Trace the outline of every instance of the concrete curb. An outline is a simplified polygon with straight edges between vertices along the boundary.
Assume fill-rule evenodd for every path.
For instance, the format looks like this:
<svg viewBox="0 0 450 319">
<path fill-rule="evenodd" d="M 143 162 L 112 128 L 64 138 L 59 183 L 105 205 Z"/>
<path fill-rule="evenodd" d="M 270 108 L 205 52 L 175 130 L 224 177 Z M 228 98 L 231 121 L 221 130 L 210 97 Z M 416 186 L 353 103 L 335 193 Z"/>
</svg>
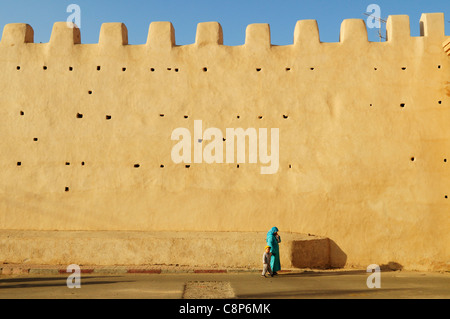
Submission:
<svg viewBox="0 0 450 319">
<path fill-rule="evenodd" d="M 186 267 L 169 267 L 171 268 L 148 266 L 85 266 L 80 266 L 81 274 L 159 274 L 182 273 L 208 274 L 231 273 L 246 273 L 253 272 L 258 273 L 262 271 L 262 269 L 242 269 L 238 268 L 220 269 L 210 269 Z M 30 265 L 22 265 L 0 264 L 0 275 L 24 275 L 28 274 L 41 275 L 65 275 L 71 273 L 67 271 L 66 266 L 60 265 L 50 265 L 44 266 L 40 265 L 36 266 Z M 293 272 L 302 272 L 302 269 L 286 269 L 280 271 L 280 273 Z"/>
</svg>

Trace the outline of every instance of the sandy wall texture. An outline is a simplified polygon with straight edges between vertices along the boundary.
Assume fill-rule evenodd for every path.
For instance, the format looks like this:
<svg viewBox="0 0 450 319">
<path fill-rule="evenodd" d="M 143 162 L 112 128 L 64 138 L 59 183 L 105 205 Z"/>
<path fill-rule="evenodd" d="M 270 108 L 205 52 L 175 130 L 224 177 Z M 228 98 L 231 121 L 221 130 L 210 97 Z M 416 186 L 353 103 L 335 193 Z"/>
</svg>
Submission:
<svg viewBox="0 0 450 319">
<path fill-rule="evenodd" d="M 412 24 L 421 30 L 421 37 L 411 37 L 409 16 L 389 16 L 386 42 L 369 42 L 364 20 L 352 19 L 342 21 L 339 43 L 321 43 L 316 20 L 299 21 L 295 27 L 292 45 L 278 46 L 271 44 L 269 24 L 252 24 L 247 27 L 245 45 L 224 46 L 221 25 L 215 22 L 199 23 L 194 44 L 176 46 L 174 27 L 168 22 L 151 22 L 146 45 L 128 45 L 126 25 L 119 23 L 102 24 L 98 44 L 82 44 L 80 30 L 63 22 L 55 23 L 49 43 L 33 43 L 33 28 L 26 24 L 7 24 L 0 43 L 0 229 L 32 231 L 103 231 L 266 232 L 275 225 L 283 232 L 313 234 L 330 238 L 346 256 L 348 265 L 386 264 L 393 261 L 409 269 L 448 269 L 450 264 L 450 61 L 443 13 L 422 14 L 421 22 Z M 225 134 L 227 128 L 279 129 L 279 157 L 277 170 L 272 174 L 261 174 L 261 157 L 250 163 L 254 151 L 246 145 L 246 160 L 225 161 L 225 136 L 213 140 L 224 150 L 223 160 L 210 163 L 193 159 L 214 141 L 192 134 L 190 163 L 174 163 L 171 154 L 178 142 L 170 137 L 176 128 L 185 128 L 193 133 L 195 120 L 201 121 L 203 134 L 208 128 L 216 128 Z"/>
</svg>

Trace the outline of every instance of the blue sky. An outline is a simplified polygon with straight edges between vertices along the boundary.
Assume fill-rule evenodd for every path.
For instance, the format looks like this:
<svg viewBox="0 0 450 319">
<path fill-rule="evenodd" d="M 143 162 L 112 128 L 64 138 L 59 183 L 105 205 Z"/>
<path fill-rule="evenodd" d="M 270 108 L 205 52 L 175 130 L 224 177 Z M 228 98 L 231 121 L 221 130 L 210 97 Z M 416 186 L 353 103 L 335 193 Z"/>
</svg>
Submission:
<svg viewBox="0 0 450 319">
<path fill-rule="evenodd" d="M 386 18 L 390 15 L 405 14 L 410 16 L 411 36 L 419 36 L 419 22 L 421 13 L 444 12 L 446 21 L 446 35 L 450 34 L 450 0 L 412 0 L 408 1 L 398 0 L 371 0 L 367 1 L 355 0 L 277 0 L 247 0 L 224 0 L 220 1 L 208 0 L 129 0 L 125 1 L 113 0 L 13 0 L 1 0 L 0 11 L 0 28 L 9 23 L 28 23 L 34 28 L 35 42 L 49 42 L 53 22 L 66 21 L 71 12 L 67 12 L 67 7 L 71 4 L 78 4 L 81 10 L 81 33 L 82 43 L 97 43 L 101 24 L 107 22 L 123 22 L 127 26 L 130 44 L 142 44 L 146 42 L 149 24 L 153 21 L 170 21 L 174 25 L 177 45 L 189 44 L 195 41 L 197 22 L 217 21 L 222 25 L 225 45 L 240 45 L 244 43 L 246 25 L 253 23 L 270 23 L 272 43 L 279 45 L 292 44 L 296 21 L 306 19 L 317 19 L 322 42 L 339 42 L 339 29 L 343 19 L 351 18 L 368 19 L 364 14 L 369 4 L 378 4 L 381 10 L 381 17 Z M 377 41 L 377 29 L 368 29 L 369 40 Z"/>
</svg>

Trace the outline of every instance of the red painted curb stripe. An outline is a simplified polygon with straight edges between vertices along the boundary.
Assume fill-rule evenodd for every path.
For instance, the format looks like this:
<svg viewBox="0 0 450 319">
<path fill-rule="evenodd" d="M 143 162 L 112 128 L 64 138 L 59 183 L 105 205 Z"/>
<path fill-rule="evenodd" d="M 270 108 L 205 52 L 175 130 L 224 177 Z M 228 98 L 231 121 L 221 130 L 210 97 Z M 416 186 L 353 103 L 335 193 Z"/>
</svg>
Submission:
<svg viewBox="0 0 450 319">
<path fill-rule="evenodd" d="M 80 269 L 80 273 L 93 273 L 94 271 L 94 269 Z M 74 272 L 67 272 L 67 270 L 65 269 L 59 269 L 59 273 L 61 274 L 65 274 L 69 273 L 70 274 Z"/>
<path fill-rule="evenodd" d="M 214 270 L 194 270 L 194 273 L 225 273 L 228 271 L 226 270 L 216 270 L 212 269 Z"/>
<path fill-rule="evenodd" d="M 127 273 L 142 273 L 155 274 L 159 274 L 161 273 L 161 269 L 129 269 L 128 268 Z"/>
</svg>

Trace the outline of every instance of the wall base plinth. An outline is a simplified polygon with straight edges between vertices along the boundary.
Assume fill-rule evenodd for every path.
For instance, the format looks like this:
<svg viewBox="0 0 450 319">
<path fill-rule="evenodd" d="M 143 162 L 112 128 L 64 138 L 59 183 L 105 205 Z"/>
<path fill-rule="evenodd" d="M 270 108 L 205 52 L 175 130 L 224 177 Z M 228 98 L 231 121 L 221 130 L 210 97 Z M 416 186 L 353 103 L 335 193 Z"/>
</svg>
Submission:
<svg viewBox="0 0 450 319">
<path fill-rule="evenodd" d="M 264 251 L 266 234 L 262 232 L 145 232 L 123 231 L 38 231 L 0 230 L 0 262 L 14 264 L 68 265 L 72 264 L 85 265 L 174 265 L 198 267 L 241 268 L 255 268 L 262 267 L 262 256 Z M 323 269 L 345 266 L 346 255 L 342 252 L 330 251 L 330 242 L 328 238 L 305 234 L 291 233 L 283 233 L 280 245 L 280 252 L 282 268 L 288 269 L 295 268 L 314 268 Z"/>
</svg>

